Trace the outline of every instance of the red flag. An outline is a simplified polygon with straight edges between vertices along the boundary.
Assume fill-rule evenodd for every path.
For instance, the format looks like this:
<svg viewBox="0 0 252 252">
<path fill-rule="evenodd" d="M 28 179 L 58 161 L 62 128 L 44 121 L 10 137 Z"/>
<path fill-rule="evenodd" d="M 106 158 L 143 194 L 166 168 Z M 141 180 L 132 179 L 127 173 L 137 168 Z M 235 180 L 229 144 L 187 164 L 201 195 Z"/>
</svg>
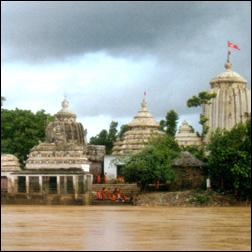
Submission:
<svg viewBox="0 0 252 252">
<path fill-rule="evenodd" d="M 240 50 L 240 48 L 236 45 L 229 41 L 228 42 L 228 47 Z"/>
</svg>

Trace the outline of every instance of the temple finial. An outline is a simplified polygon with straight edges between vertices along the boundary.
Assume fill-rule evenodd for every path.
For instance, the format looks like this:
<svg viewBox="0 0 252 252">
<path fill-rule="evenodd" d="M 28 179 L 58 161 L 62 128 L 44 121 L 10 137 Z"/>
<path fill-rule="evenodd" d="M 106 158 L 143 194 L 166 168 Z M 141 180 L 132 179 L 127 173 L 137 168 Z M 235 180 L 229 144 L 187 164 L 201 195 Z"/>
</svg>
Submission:
<svg viewBox="0 0 252 252">
<path fill-rule="evenodd" d="M 60 111 L 68 111 L 69 104 L 68 100 L 67 100 L 65 95 L 64 94 L 64 99 L 61 104 L 62 106 L 62 110 Z"/>
<path fill-rule="evenodd" d="M 225 69 L 227 70 L 232 68 L 232 63 L 230 62 L 230 58 L 231 52 L 232 51 L 228 50 L 227 57 L 227 62 L 225 64 Z"/>
<path fill-rule="evenodd" d="M 141 105 L 141 110 L 143 111 L 147 111 L 147 107 L 146 98 L 146 91 L 144 91 L 144 95 Z"/>
</svg>

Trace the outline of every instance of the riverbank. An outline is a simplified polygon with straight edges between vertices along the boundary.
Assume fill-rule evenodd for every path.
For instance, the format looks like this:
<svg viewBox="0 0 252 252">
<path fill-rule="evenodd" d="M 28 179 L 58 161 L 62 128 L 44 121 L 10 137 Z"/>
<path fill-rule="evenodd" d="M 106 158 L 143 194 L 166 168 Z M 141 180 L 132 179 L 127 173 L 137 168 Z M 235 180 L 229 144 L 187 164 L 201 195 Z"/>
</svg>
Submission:
<svg viewBox="0 0 252 252">
<path fill-rule="evenodd" d="M 229 194 L 225 194 L 219 193 L 212 191 L 205 191 L 187 190 L 189 191 L 165 192 L 152 192 L 142 193 L 136 196 L 134 200 L 133 204 L 137 206 L 165 206 L 184 207 L 207 206 L 251 206 L 251 201 L 238 201 L 233 195 Z"/>
</svg>

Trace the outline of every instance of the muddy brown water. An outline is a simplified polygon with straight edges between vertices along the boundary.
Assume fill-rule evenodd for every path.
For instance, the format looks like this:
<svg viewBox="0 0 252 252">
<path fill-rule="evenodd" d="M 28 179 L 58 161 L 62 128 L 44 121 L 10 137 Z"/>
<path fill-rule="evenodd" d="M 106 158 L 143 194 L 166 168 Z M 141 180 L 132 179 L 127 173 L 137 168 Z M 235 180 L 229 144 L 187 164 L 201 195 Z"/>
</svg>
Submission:
<svg viewBox="0 0 252 252">
<path fill-rule="evenodd" d="M 67 250 L 146 250 L 241 250 L 251 250 L 251 211 L 250 207 L 221 207 L 197 208 L 155 207 L 121 206 L 36 206 L 4 205 L 1 209 L 1 251 L 7 250 L 11 251 L 30 250 L 58 251 Z"/>
</svg>

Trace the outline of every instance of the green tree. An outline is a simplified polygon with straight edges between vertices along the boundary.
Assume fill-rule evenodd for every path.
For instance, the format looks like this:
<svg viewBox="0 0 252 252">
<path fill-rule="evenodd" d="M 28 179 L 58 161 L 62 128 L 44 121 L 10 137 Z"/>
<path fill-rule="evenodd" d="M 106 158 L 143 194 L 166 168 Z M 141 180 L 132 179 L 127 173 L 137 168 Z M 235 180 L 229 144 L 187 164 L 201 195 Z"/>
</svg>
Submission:
<svg viewBox="0 0 252 252">
<path fill-rule="evenodd" d="M 110 124 L 109 130 L 103 129 L 99 134 L 94 137 L 91 137 L 89 142 L 91 143 L 89 144 L 100 145 L 105 145 L 106 149 L 106 154 L 111 154 L 112 152 L 113 144 L 116 139 L 117 135 L 117 130 L 118 122 L 112 121 Z"/>
<path fill-rule="evenodd" d="M 166 135 L 159 137 L 152 140 L 149 145 L 144 148 L 141 152 L 131 156 L 126 162 L 122 170 L 123 175 L 126 181 L 131 182 L 136 182 L 140 184 L 143 190 L 147 184 L 152 183 L 158 180 L 161 182 L 173 181 L 175 178 L 175 174 L 172 168 L 172 160 L 177 156 L 179 152 L 179 148 L 173 137 Z"/>
<path fill-rule="evenodd" d="M 160 126 L 160 130 L 164 132 L 166 131 L 166 120 L 161 120 L 159 124 Z"/>
<path fill-rule="evenodd" d="M 208 159 L 209 161 L 209 170 L 213 183 L 216 188 L 220 188 L 224 191 L 230 190 L 243 198 L 250 198 L 251 188 L 251 120 L 250 120 L 243 124 L 239 124 L 229 131 L 225 130 L 218 129 L 211 135 L 209 144 L 207 146 L 210 152 Z"/>
<path fill-rule="evenodd" d="M 110 125 L 109 131 L 108 134 L 108 142 L 106 147 L 107 149 L 107 153 L 110 154 L 112 153 L 113 144 L 115 141 L 117 137 L 117 135 L 118 129 L 117 131 L 118 122 L 112 121 Z"/>
<path fill-rule="evenodd" d="M 21 110 L 16 108 L 15 110 L 11 110 L 3 109 L 1 111 L 1 153 L 7 153 L 16 155 L 19 159 L 22 166 L 23 166 L 29 152 L 31 148 L 37 144 L 39 140 L 43 141 L 45 137 L 45 131 L 46 123 L 53 118 L 50 114 L 48 114 L 43 110 L 34 113 L 28 110 Z"/>
<path fill-rule="evenodd" d="M 91 137 L 89 142 L 91 143 L 89 144 L 100 145 L 104 145 L 106 146 L 107 144 L 108 134 L 107 130 L 103 129 L 99 134 L 93 137 Z"/>
<path fill-rule="evenodd" d="M 194 96 L 189 99 L 188 98 L 187 105 L 189 107 L 196 107 L 208 104 L 210 104 L 212 99 L 216 97 L 216 94 L 214 93 L 210 93 L 203 91 L 198 94 L 198 96 Z M 201 114 L 200 115 L 200 120 L 199 122 L 202 126 L 202 132 L 201 136 L 203 140 L 204 136 L 208 133 L 209 128 L 206 124 L 206 123 L 208 120 L 208 119 L 205 115 Z"/>
<path fill-rule="evenodd" d="M 166 132 L 166 134 L 174 137 L 176 133 L 178 120 L 178 115 L 175 110 L 171 110 L 167 112 L 165 120 L 161 120 L 160 123 L 160 129 L 165 132 Z"/>
</svg>

